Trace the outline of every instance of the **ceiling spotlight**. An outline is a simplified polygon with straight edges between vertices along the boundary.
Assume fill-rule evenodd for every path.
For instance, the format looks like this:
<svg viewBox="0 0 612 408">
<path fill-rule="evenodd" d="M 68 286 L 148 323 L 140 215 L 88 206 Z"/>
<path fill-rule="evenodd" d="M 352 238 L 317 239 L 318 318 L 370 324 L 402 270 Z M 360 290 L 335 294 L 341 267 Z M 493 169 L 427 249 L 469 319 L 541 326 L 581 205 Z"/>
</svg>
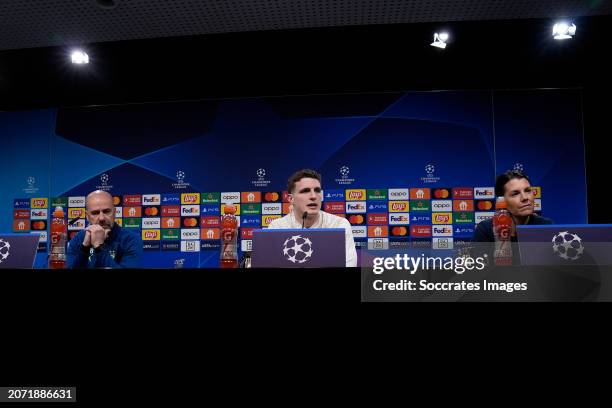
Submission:
<svg viewBox="0 0 612 408">
<path fill-rule="evenodd" d="M 572 23 L 571 25 L 565 22 L 559 22 L 554 25 L 553 30 L 553 38 L 557 40 L 571 39 L 575 35 L 576 29 L 576 25 Z"/>
<path fill-rule="evenodd" d="M 447 41 L 449 37 L 448 33 L 445 32 L 441 33 L 434 33 L 434 41 L 429 45 L 443 49 L 447 46 L 446 41 Z"/>
<path fill-rule="evenodd" d="M 89 62 L 89 58 L 88 54 L 80 50 L 76 50 L 72 52 L 71 56 L 71 60 L 73 64 L 88 64 Z"/>
</svg>

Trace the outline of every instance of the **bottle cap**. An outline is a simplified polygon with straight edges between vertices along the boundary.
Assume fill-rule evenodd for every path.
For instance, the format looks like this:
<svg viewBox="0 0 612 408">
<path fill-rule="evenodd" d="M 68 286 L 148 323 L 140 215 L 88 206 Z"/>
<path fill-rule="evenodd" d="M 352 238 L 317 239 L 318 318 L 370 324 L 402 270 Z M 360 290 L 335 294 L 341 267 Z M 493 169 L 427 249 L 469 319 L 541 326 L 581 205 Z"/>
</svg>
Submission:
<svg viewBox="0 0 612 408">
<path fill-rule="evenodd" d="M 57 205 L 53 213 L 53 217 L 64 217 L 64 212 L 62 207 Z"/>
<path fill-rule="evenodd" d="M 500 196 L 501 197 L 497 197 L 496 204 L 496 209 L 505 209 L 507 208 L 507 204 L 505 200 L 505 198 Z"/>
</svg>

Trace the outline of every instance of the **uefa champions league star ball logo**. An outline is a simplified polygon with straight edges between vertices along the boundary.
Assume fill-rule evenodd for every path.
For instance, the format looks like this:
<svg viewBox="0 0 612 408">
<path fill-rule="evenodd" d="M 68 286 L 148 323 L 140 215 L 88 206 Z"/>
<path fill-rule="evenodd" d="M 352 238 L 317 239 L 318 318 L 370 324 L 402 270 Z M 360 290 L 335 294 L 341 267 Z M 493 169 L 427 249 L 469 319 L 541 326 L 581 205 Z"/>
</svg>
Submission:
<svg viewBox="0 0 612 408">
<path fill-rule="evenodd" d="M 350 170 L 349 166 L 344 165 L 339 168 L 339 170 L 340 178 L 336 178 L 335 180 L 337 184 L 344 185 L 349 185 L 354 183 L 356 179 L 352 178 L 347 177 L 349 176 Z"/>
<path fill-rule="evenodd" d="M 36 181 L 35 177 L 31 176 L 30 176 L 26 178 L 27 187 L 23 188 L 24 193 L 31 194 L 35 194 L 39 190 L 35 185 Z"/>
<path fill-rule="evenodd" d="M 257 176 L 261 179 L 265 177 L 266 173 L 265 169 L 261 168 L 260 167 L 257 171 Z"/>
<path fill-rule="evenodd" d="M 100 179 L 103 185 L 105 185 L 107 184 L 109 180 L 109 176 L 106 174 L 102 174 L 100 177 Z"/>
<path fill-rule="evenodd" d="M 7 259 L 10 254 L 10 243 L 7 241 L 2 240 L 4 239 L 0 239 L 0 263 L 1 263 Z"/>
<path fill-rule="evenodd" d="M 109 179 L 109 175 L 105 173 L 104 173 L 100 175 L 100 177 L 101 185 L 96 186 L 96 187 L 98 190 L 107 191 L 111 190 L 113 187 L 112 185 L 108 185 Z"/>
<path fill-rule="evenodd" d="M 26 181 L 27 181 L 27 183 L 30 189 L 31 188 L 34 186 L 35 182 L 35 178 L 33 176 L 29 176 Z"/>
<path fill-rule="evenodd" d="M 520 172 L 522 173 L 524 171 L 524 167 L 522 163 L 515 163 L 513 167 L 513 171 Z"/>
<path fill-rule="evenodd" d="M 299 235 L 295 235 L 287 239 L 286 239 L 283 245 L 283 254 L 290 262 L 295 263 L 303 263 L 309 260 L 313 254 L 312 243 L 309 238 L 304 238 Z"/>
<path fill-rule="evenodd" d="M 347 177 L 350 172 L 350 170 L 348 166 L 342 166 L 339 171 L 342 177 L 345 178 Z"/>
<path fill-rule="evenodd" d="M 257 177 L 258 178 L 251 181 L 251 184 L 256 187 L 263 188 L 268 187 L 270 183 L 270 180 L 266 180 L 265 175 L 266 177 L 266 170 L 263 168 L 258 168 L 256 172 Z"/>
<path fill-rule="evenodd" d="M 184 183 L 185 173 L 183 172 L 184 171 L 178 170 L 176 174 L 177 181 L 179 184 L 183 184 Z"/>
<path fill-rule="evenodd" d="M 435 168 L 434 164 L 428 163 L 425 167 L 424 169 L 426 173 L 426 177 L 421 177 L 421 181 L 424 183 L 435 183 L 439 181 L 440 179 L 439 177 L 435 177 L 434 172 L 435 172 Z"/>
<path fill-rule="evenodd" d="M 571 233 L 567 231 L 563 231 L 554 236 L 552 240 L 552 248 L 554 253 L 561 258 L 565 260 L 574 261 L 581 257 L 584 251 L 584 247 L 582 243 L 582 239 L 576 234 Z"/>
</svg>

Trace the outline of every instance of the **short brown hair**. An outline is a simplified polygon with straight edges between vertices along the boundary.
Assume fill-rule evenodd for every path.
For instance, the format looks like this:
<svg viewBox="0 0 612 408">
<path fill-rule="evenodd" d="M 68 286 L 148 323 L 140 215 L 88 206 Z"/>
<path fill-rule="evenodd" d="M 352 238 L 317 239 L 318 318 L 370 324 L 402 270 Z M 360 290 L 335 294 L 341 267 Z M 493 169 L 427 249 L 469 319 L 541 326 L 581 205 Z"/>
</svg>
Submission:
<svg viewBox="0 0 612 408">
<path fill-rule="evenodd" d="M 292 174 L 288 180 L 287 189 L 288 193 L 292 194 L 294 188 L 296 183 L 303 178 L 310 178 L 317 179 L 321 184 L 321 175 L 314 170 L 310 169 L 302 169 Z"/>
</svg>

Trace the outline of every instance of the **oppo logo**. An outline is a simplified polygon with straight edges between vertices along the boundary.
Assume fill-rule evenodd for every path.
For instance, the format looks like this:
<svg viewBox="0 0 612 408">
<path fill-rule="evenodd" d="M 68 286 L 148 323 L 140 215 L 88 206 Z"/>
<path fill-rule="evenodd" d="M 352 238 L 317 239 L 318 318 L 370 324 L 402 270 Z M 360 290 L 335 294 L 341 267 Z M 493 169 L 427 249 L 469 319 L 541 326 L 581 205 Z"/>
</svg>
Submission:
<svg viewBox="0 0 612 408">
<path fill-rule="evenodd" d="M 83 207 L 85 204 L 85 197 L 69 197 L 68 204 L 69 207 Z"/>
</svg>

